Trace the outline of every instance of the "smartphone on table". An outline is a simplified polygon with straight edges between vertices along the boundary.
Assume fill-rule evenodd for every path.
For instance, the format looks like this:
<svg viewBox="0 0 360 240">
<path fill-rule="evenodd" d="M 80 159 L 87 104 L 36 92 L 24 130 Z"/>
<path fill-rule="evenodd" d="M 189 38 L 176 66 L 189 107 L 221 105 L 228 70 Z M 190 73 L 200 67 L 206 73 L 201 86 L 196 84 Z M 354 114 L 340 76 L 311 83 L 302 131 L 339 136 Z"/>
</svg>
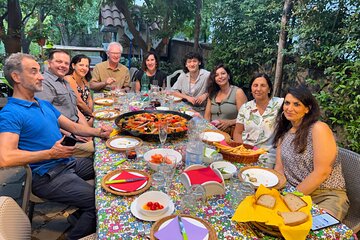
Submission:
<svg viewBox="0 0 360 240">
<path fill-rule="evenodd" d="M 311 230 L 315 231 L 318 230 L 335 225 L 340 223 L 340 221 L 328 213 L 324 213 L 319 215 L 313 216 L 312 221 L 312 225 Z"/>
<path fill-rule="evenodd" d="M 61 143 L 63 146 L 73 146 L 77 143 L 77 139 L 74 138 L 70 136 L 65 136 L 65 137 Z"/>
</svg>

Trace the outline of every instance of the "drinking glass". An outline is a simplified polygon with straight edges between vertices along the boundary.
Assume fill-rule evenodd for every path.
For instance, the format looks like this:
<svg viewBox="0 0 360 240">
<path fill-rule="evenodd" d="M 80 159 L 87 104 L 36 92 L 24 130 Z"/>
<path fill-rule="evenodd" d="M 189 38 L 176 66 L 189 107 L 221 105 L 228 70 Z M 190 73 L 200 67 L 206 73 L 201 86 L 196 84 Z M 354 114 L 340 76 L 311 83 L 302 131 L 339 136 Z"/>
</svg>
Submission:
<svg viewBox="0 0 360 240">
<path fill-rule="evenodd" d="M 131 148 L 127 148 L 126 151 L 126 156 L 127 160 L 131 161 L 135 161 L 137 158 L 137 153 L 135 147 L 129 147 Z"/>
<path fill-rule="evenodd" d="M 188 214 L 192 215 L 194 212 L 195 205 L 195 201 L 193 196 L 186 193 L 181 196 L 180 208 L 181 206 L 181 212 L 184 214 Z"/>
<path fill-rule="evenodd" d="M 191 186 L 188 192 L 192 197 L 193 195 L 194 203 L 196 208 L 202 208 L 204 205 L 206 201 L 206 192 L 205 188 L 201 185 L 197 184 Z"/>
<path fill-rule="evenodd" d="M 152 176 L 152 181 L 153 179 L 152 186 L 153 186 L 155 190 L 160 191 L 164 191 L 165 183 L 165 178 L 163 174 L 164 173 L 159 172 L 155 172 Z"/>
<path fill-rule="evenodd" d="M 167 138 L 167 134 L 168 126 L 167 122 L 161 122 L 159 125 L 159 137 L 162 148 L 165 143 Z"/>
</svg>

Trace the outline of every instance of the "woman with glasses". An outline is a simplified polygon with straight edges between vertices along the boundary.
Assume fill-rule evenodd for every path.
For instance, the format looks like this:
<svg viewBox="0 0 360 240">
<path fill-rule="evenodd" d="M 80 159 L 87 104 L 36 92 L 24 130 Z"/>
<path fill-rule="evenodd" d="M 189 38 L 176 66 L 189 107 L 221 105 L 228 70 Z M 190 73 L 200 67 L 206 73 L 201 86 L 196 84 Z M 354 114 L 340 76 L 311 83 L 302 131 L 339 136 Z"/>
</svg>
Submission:
<svg viewBox="0 0 360 240">
<path fill-rule="evenodd" d="M 247 102 L 247 98 L 242 89 L 237 87 L 232 84 L 232 78 L 230 70 L 222 64 L 220 64 L 214 68 L 210 74 L 208 82 L 209 87 L 208 90 L 209 97 L 207 101 L 204 118 L 212 122 L 217 128 L 230 134 L 231 134 L 235 126 L 238 111 L 243 104 Z"/>
<path fill-rule="evenodd" d="M 267 75 L 262 73 L 258 73 L 250 80 L 251 93 L 254 99 L 244 104 L 240 109 L 237 117 L 235 130 L 233 136 L 234 141 L 260 147 L 268 150 L 268 153 L 260 156 L 258 160 L 268 167 L 274 168 L 276 152 L 272 144 L 273 139 L 272 135 L 274 131 L 276 115 L 283 102 L 283 98 L 271 97 L 273 89 L 272 83 Z"/>
</svg>

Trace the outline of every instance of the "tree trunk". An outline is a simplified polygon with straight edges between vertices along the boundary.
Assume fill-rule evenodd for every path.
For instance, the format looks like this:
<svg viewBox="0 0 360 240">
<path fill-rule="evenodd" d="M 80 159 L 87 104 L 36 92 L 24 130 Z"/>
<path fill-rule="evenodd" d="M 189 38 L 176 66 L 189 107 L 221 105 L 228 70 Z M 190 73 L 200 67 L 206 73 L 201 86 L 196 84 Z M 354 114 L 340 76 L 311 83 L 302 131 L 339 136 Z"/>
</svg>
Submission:
<svg viewBox="0 0 360 240">
<path fill-rule="evenodd" d="M 281 22 L 281 30 L 279 35 L 278 50 L 276 68 L 275 74 L 274 91 L 273 95 L 276 96 L 280 96 L 281 92 L 282 85 L 283 71 L 283 59 L 284 61 L 283 51 L 285 48 L 288 30 L 286 29 L 287 25 L 292 9 L 293 4 L 293 0 L 285 0 L 283 10 Z"/>
<path fill-rule="evenodd" d="M 126 0 L 116 0 L 115 3 L 116 7 L 121 11 L 125 18 L 128 25 L 129 29 L 133 36 L 135 41 L 142 50 L 146 52 L 148 51 L 146 42 L 144 40 L 140 35 L 140 34 L 137 30 L 132 20 L 131 14 Z"/>
<path fill-rule="evenodd" d="M 195 0 L 196 9 L 195 10 L 195 19 L 194 36 L 194 51 L 197 52 L 199 51 L 199 39 L 201 23 L 201 14 L 202 4 L 202 0 Z"/>
<path fill-rule="evenodd" d="M 7 34 L 3 39 L 4 44 L 6 53 L 8 55 L 12 53 L 21 52 L 21 22 L 22 18 L 20 4 L 19 5 L 19 0 L 8 0 L 7 2 L 8 16 L 8 29 Z"/>
</svg>

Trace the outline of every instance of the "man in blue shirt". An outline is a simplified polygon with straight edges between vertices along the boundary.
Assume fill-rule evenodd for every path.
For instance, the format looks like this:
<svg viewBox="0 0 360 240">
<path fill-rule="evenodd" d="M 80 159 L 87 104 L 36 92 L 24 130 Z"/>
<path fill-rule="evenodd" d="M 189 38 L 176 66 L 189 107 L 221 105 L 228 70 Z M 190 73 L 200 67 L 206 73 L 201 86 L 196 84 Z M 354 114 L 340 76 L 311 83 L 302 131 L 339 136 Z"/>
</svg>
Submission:
<svg viewBox="0 0 360 240">
<path fill-rule="evenodd" d="M 93 128 L 73 122 L 64 116 L 48 102 L 34 97 L 34 93 L 42 90 L 43 77 L 40 72 L 40 67 L 33 56 L 27 54 L 17 53 L 9 56 L 6 60 L 4 67 L 5 76 L 14 89 L 13 97 L 9 98 L 7 104 L 0 113 L 0 167 L 9 167 L 29 164 L 33 172 L 33 192 L 39 197 L 67 204 L 78 207 L 81 214 L 75 226 L 68 234 L 68 239 L 78 239 L 94 232 L 96 228 L 96 220 L 94 188 L 85 181 L 94 177 L 94 172 L 92 160 L 88 158 L 72 159 L 75 147 L 71 146 L 63 146 L 61 143 L 64 138 L 60 131 L 60 127 L 72 133 L 83 136 L 94 136 L 107 138 L 112 130 L 110 127 Z"/>
</svg>

